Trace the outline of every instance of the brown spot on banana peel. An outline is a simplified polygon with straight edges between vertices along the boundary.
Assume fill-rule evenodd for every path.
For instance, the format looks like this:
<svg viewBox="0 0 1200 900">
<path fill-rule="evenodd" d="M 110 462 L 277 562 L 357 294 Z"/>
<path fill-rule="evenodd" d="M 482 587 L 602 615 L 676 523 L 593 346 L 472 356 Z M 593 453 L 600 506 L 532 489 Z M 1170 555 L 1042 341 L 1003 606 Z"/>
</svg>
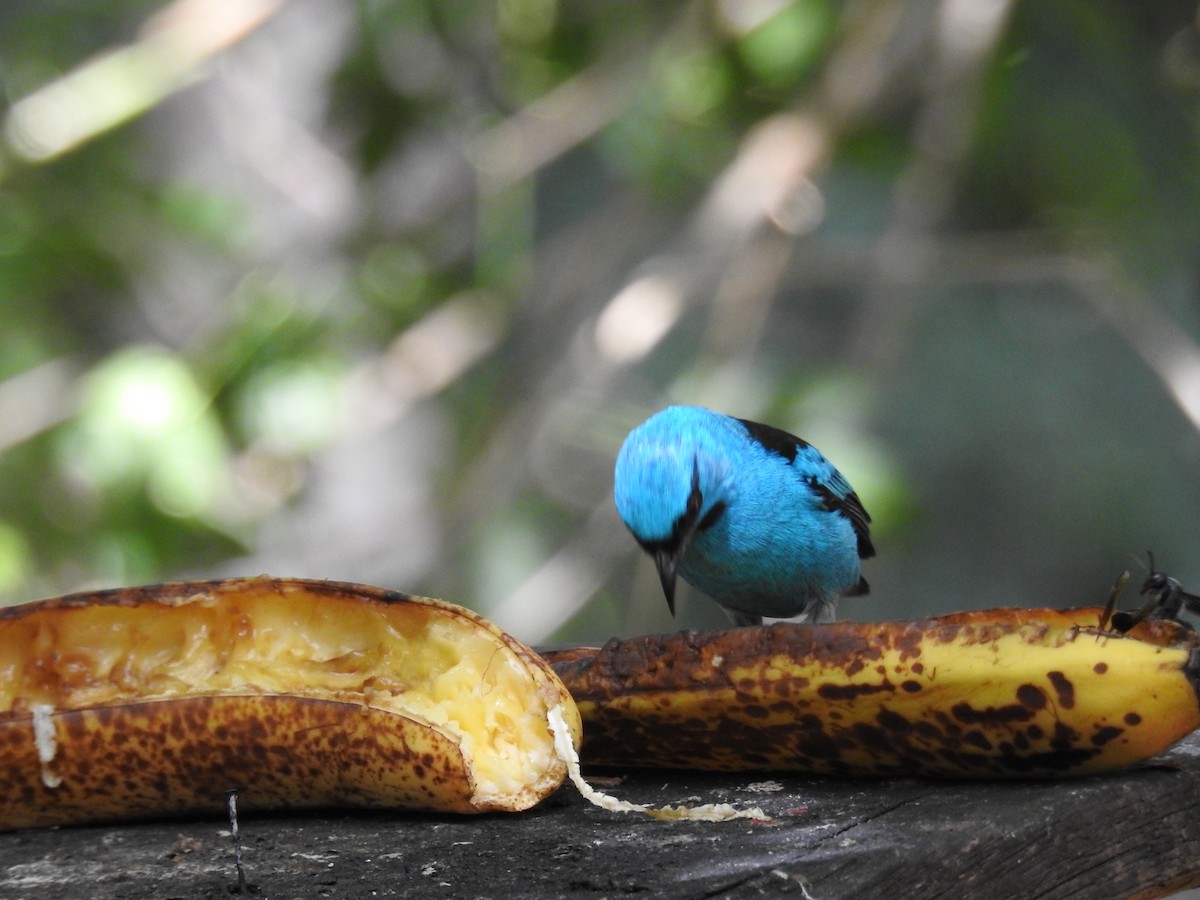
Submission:
<svg viewBox="0 0 1200 900">
<path fill-rule="evenodd" d="M 1045 691 L 1033 684 L 1026 683 L 1017 688 L 1016 697 L 1020 704 L 1030 710 L 1037 711 L 1045 708 L 1047 704 L 1047 697 Z"/>
<path fill-rule="evenodd" d="M 1148 628 L 1137 640 L 1097 633 L 1100 609 L 1066 611 L 995 610 L 910 622 L 810 626 L 785 624 L 701 635 L 688 633 L 615 641 L 590 656 L 575 651 L 570 659 L 549 657 L 579 703 L 585 722 L 584 760 L 593 764 L 734 770 L 779 769 L 854 775 L 924 775 L 958 777 L 1061 777 L 1118 768 L 1158 753 L 1200 725 L 1192 636 L 1173 626 Z M 745 712 L 746 704 L 768 709 L 768 717 Z"/>
<path fill-rule="evenodd" d="M 818 686 L 817 693 L 819 697 L 829 700 L 851 700 L 861 696 L 883 692 L 893 692 L 898 688 L 890 682 L 884 681 L 878 684 L 838 684 L 826 683 Z M 858 668 L 853 666 L 847 670 L 847 674 L 857 674 Z"/>
<path fill-rule="evenodd" d="M 561 683 L 540 657 L 484 619 L 460 607 L 361 585 L 262 578 L 143 587 L 72 596 L 0 610 L 0 669 L 14 675 L 0 685 L 0 828 L 221 810 L 226 790 L 237 789 L 243 807 L 377 806 L 467 812 L 525 809 L 556 788 L 565 774 L 545 721 L 547 710 L 560 704 L 569 730 L 579 739 L 578 713 Z M 46 723 L 54 729 L 53 789 L 45 779 Z M 40 706 L 43 737 L 39 746 L 32 710 Z"/>
<path fill-rule="evenodd" d="M 1032 719 L 1036 713 L 1023 704 L 1019 703 L 995 707 L 975 708 L 967 702 L 960 702 L 951 708 L 950 712 L 956 720 L 966 725 L 978 725 L 983 724 L 999 726 L 1028 721 Z"/>
<path fill-rule="evenodd" d="M 1074 686 L 1064 673 L 1057 671 L 1048 672 L 1048 678 L 1056 693 L 1057 703 L 1064 709 L 1071 709 L 1074 705 Z"/>
</svg>

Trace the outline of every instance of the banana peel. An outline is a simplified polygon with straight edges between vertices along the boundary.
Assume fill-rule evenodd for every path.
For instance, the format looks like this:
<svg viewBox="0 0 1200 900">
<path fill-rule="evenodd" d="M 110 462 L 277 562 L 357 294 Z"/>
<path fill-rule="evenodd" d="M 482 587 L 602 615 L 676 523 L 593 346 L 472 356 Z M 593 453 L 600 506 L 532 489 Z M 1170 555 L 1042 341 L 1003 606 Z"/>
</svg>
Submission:
<svg viewBox="0 0 1200 900">
<path fill-rule="evenodd" d="M 573 696 L 584 719 L 583 763 L 592 765 L 736 771 L 777 770 L 852 776 L 928 776 L 963 778 L 1066 777 L 1119 769 L 1160 753 L 1200 725 L 1200 653 L 1197 634 L 1166 620 L 1144 621 L 1126 635 L 1100 630 L 1101 608 L 1059 610 L 1012 608 L 955 614 L 913 622 L 837 623 L 816 626 L 785 623 L 710 633 L 685 632 L 611 641 L 600 649 L 576 649 L 545 654 Z"/>
<path fill-rule="evenodd" d="M 242 809 L 359 806 L 470 813 L 527 809 L 559 786 L 567 772 L 546 721 L 555 708 L 575 746 L 581 737 L 578 712 L 560 680 L 537 654 L 476 614 L 448 603 L 355 584 L 265 577 L 162 585 L 73 595 L 0 610 L 0 829 L 207 812 L 223 808 L 225 791 L 236 790 Z"/>
</svg>

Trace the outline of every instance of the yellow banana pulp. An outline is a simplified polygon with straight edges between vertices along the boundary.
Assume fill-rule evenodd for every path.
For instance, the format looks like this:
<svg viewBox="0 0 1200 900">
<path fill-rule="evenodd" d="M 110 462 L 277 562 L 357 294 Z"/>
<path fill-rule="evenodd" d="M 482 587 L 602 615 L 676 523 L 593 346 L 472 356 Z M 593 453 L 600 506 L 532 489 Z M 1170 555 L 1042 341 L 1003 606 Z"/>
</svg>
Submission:
<svg viewBox="0 0 1200 900">
<path fill-rule="evenodd" d="M 585 738 L 581 756 L 586 764 L 727 770 L 789 770 L 846 775 L 914 775 L 964 777 L 1059 777 L 1116 769 L 1155 755 L 1200 726 L 1199 667 L 1195 636 L 1171 622 L 1146 622 L 1130 635 L 1098 634 L 1099 608 L 1072 610 L 993 610 L 914 622 L 777 625 L 705 634 L 689 632 L 611 642 L 599 651 L 568 651 L 548 657 L 576 700 L 584 720 Z"/>
</svg>

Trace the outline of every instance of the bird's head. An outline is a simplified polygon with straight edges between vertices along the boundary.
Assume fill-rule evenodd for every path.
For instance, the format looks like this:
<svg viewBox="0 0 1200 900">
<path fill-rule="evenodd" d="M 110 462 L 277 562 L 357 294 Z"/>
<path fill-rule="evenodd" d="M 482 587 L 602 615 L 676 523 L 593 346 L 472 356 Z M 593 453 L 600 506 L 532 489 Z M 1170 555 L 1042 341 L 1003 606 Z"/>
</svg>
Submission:
<svg viewBox="0 0 1200 900">
<path fill-rule="evenodd" d="M 618 454 L 614 476 L 614 498 L 620 517 L 643 549 L 654 558 L 669 608 L 673 615 L 676 582 L 680 564 L 694 535 L 699 528 L 712 522 L 726 508 L 720 481 L 713 478 L 714 455 L 706 451 L 705 433 L 692 422 L 692 407 L 671 407 L 654 416 L 630 433 Z"/>
</svg>

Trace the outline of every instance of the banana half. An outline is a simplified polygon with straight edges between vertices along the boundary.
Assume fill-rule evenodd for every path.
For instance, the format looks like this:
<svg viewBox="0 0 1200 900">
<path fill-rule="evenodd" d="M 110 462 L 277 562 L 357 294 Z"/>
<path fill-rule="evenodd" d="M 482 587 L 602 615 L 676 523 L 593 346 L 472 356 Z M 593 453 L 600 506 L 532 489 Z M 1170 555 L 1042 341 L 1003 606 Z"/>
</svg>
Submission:
<svg viewBox="0 0 1200 900">
<path fill-rule="evenodd" d="M 266 577 L 153 586 L 75 595 L 0 610 L 0 829 L 222 810 L 225 791 L 236 790 L 242 809 L 338 806 L 385 807 L 466 813 L 526 809 L 554 790 L 566 775 L 546 719 L 558 707 L 576 746 L 581 738 L 579 713 L 560 680 L 538 655 L 484 619 L 452 604 L 355 584 Z"/>
<path fill-rule="evenodd" d="M 1047 610 L 1009 608 L 908 622 L 775 625 L 710 633 L 689 632 L 612 641 L 600 650 L 575 650 L 547 655 L 578 703 L 585 724 L 584 764 L 724 770 L 787 770 L 844 775 L 884 775 L 982 778 L 1074 776 L 1120 768 L 1157 754 L 1200 726 L 1200 658 L 1195 634 L 1167 621 L 1143 622 L 1127 636 L 1098 630 L 1101 609 Z"/>
</svg>

